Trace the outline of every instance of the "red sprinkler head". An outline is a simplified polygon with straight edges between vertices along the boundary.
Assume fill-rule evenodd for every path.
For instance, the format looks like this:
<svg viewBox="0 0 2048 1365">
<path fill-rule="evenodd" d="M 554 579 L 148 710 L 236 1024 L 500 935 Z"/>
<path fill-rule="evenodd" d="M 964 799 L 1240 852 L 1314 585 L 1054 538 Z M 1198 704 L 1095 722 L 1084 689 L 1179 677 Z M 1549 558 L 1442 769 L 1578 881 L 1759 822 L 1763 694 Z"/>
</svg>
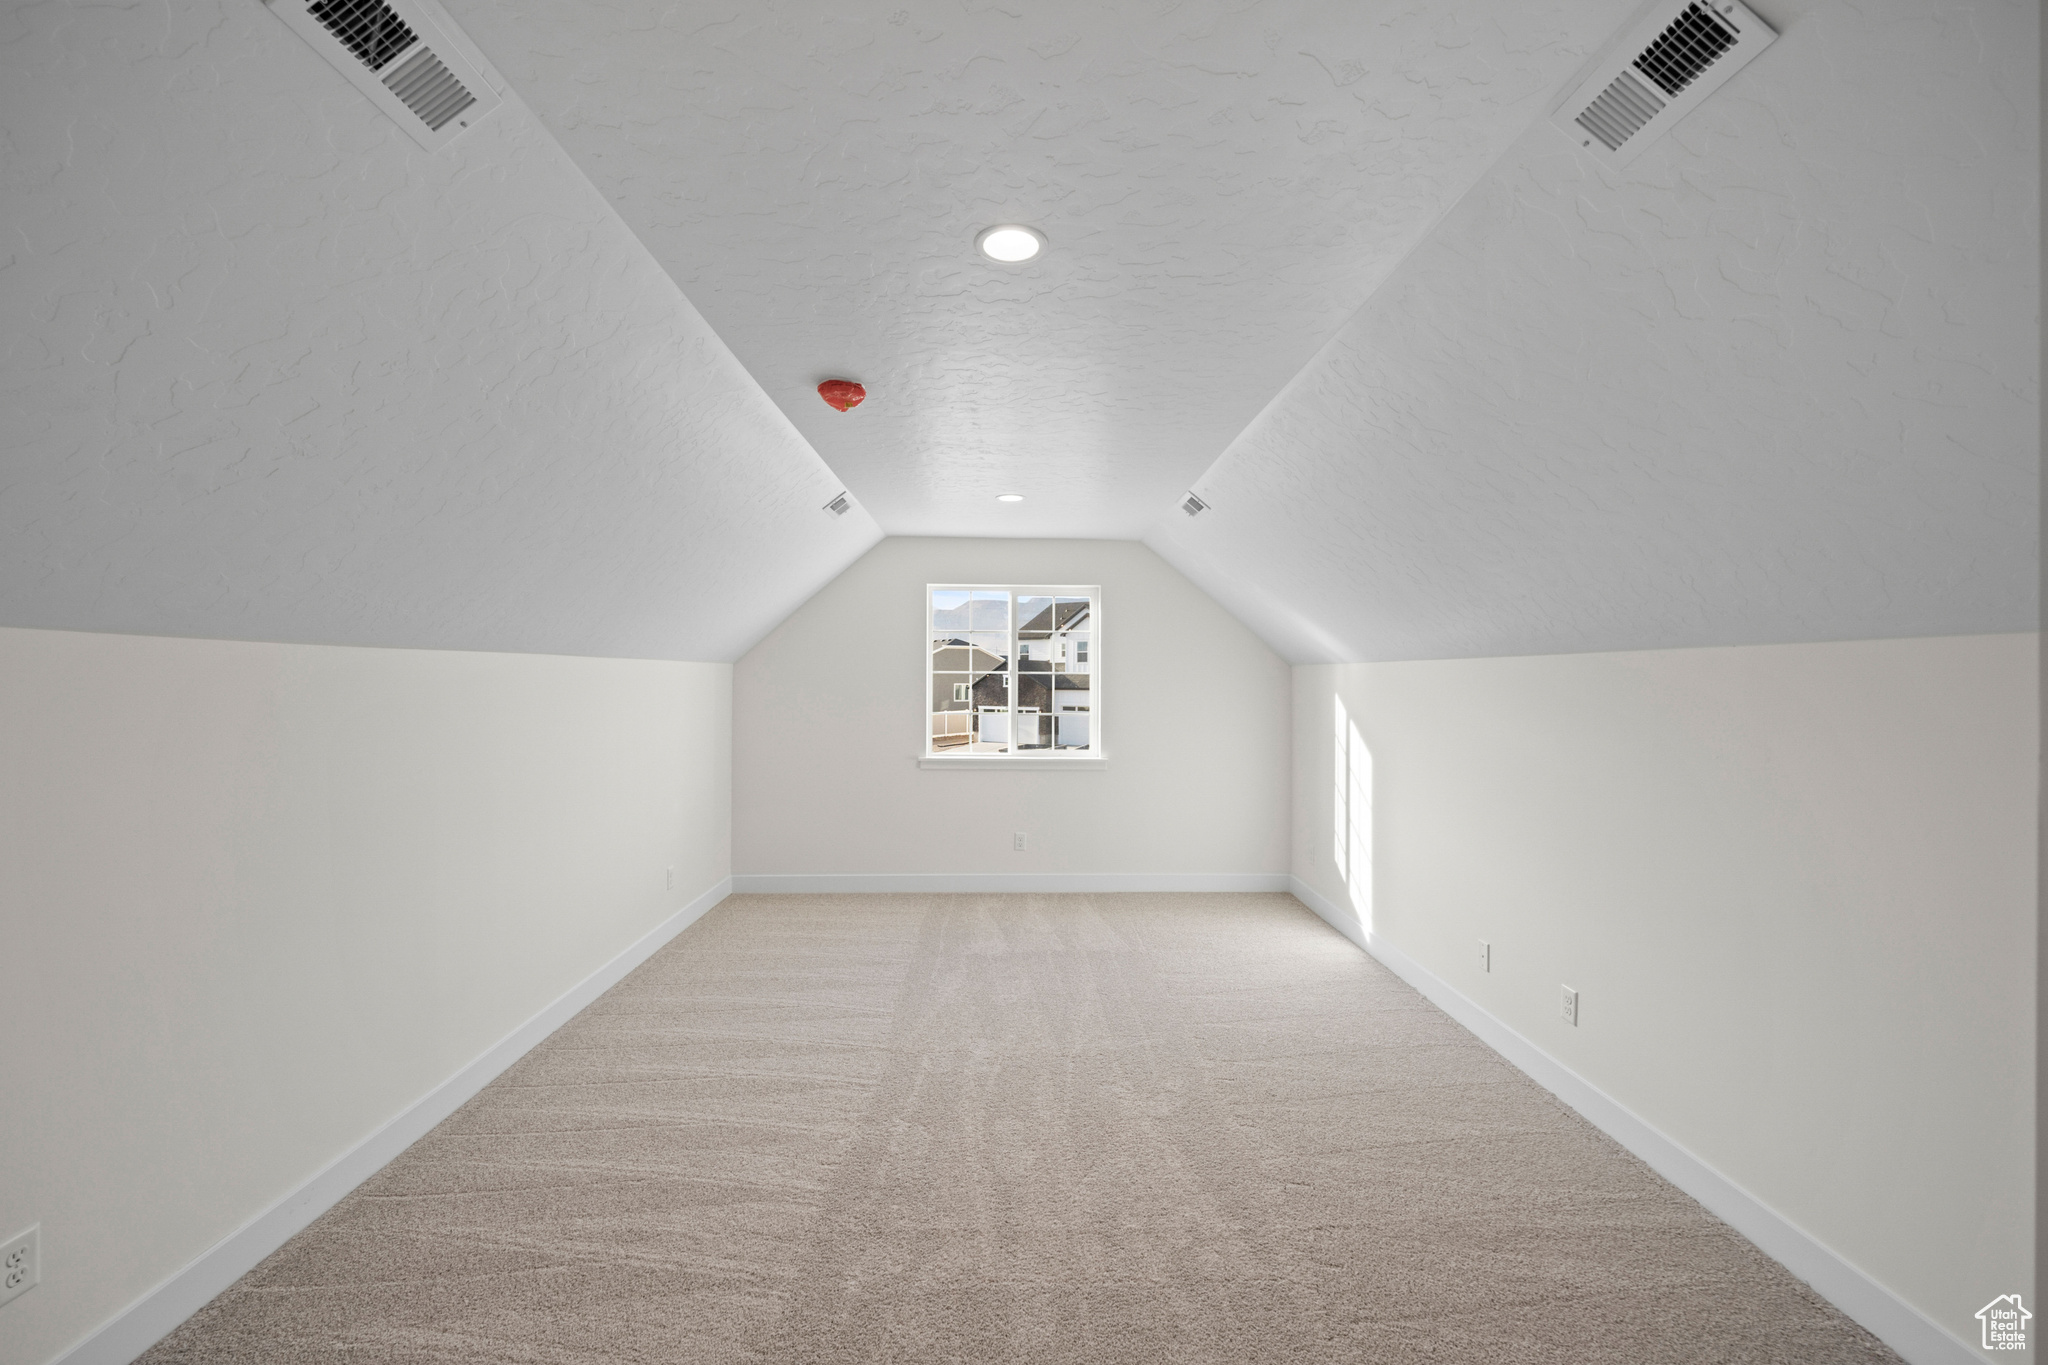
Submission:
<svg viewBox="0 0 2048 1365">
<path fill-rule="evenodd" d="M 843 413 L 860 404 L 866 398 L 866 390 L 860 383 L 843 379 L 829 379 L 818 385 L 818 392 L 824 402 Z"/>
</svg>

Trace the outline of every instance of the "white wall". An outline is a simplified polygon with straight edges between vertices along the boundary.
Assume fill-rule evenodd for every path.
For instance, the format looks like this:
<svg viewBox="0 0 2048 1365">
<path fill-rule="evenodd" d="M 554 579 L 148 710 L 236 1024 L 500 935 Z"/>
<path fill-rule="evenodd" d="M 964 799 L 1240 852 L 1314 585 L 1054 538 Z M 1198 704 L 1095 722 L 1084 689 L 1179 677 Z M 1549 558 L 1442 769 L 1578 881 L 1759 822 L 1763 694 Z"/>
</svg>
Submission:
<svg viewBox="0 0 2048 1365">
<path fill-rule="evenodd" d="M 41 1222 L 44 1282 L 0 1311 L 0 1363 L 34 1365 L 55 1356 L 397 1114 L 729 871 L 729 665 L 262 644 L 0 629 L 0 1000 L 6 1001 L 8 1045 L 0 1053 L 0 1237 Z"/>
<path fill-rule="evenodd" d="M 890 538 L 855 563 L 738 662 L 734 674 L 734 853 L 736 874 L 965 873 L 1106 874 L 1284 874 L 1288 862 L 1289 670 L 1268 647 L 1149 550 L 1135 542 Z M 925 588 L 935 582 L 1101 584 L 1103 625 L 1099 646 L 1106 770 L 1057 772 L 935 771 L 917 767 L 925 736 Z M 1028 851 L 1014 851 L 1012 835 L 1029 834 Z"/>
<path fill-rule="evenodd" d="M 1295 874 L 1333 902 L 1349 899 L 1334 866 L 1333 702 L 1341 697 L 1374 760 L 1372 930 L 1957 1336 L 1976 1341 L 1976 1309 L 2031 1282 L 2037 637 L 1990 636 L 1297 668 Z M 1580 1026 L 1561 1021 L 1562 985 L 1581 991 Z M 1493 942 L 1492 974 L 1479 971 L 1477 940 Z"/>
</svg>

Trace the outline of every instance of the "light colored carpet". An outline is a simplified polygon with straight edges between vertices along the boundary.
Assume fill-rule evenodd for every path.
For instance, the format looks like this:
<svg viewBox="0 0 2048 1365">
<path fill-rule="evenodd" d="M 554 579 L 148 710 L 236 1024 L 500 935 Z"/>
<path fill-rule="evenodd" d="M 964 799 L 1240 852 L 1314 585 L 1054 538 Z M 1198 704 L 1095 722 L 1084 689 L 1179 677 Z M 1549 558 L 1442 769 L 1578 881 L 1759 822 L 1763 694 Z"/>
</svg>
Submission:
<svg viewBox="0 0 2048 1365">
<path fill-rule="evenodd" d="M 1897 1357 L 1285 896 L 1278 895 L 738 896 L 724 903 L 143 1358 L 152 1365 L 180 1362 L 1092 1362 L 1238 1365 L 1242 1362 L 1875 1362 Z"/>
</svg>

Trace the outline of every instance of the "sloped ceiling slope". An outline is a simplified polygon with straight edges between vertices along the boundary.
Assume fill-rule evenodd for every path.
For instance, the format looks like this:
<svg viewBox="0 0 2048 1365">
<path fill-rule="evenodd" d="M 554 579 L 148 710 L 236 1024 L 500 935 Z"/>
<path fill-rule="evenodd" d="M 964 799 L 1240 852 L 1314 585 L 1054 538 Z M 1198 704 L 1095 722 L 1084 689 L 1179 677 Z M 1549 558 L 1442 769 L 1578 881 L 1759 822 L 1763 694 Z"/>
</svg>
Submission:
<svg viewBox="0 0 2048 1365">
<path fill-rule="evenodd" d="M 820 508 L 841 486 L 516 97 L 447 153 L 427 155 L 255 0 L 181 0 L 180 4 L 30 4 L 0 9 L 0 115 L 10 139 L 0 181 L 5 414 L 0 453 L 0 622 L 13 625 L 295 641 L 730 660 L 880 536 L 864 511 L 835 521 Z"/>
<path fill-rule="evenodd" d="M 888 0 L 865 6 L 803 0 L 450 0 L 450 7 L 817 449 L 892 534 L 1140 537 L 1516 137 L 1565 77 L 1625 13 L 1631 0 L 1343 0 L 1190 0 L 1108 5 L 1092 0 Z M 998 267 L 974 252 L 977 230 L 1020 221 L 1047 233 L 1051 248 L 1027 267 Z M 837 375 L 867 383 L 867 404 L 844 416 L 825 408 L 812 386 Z"/>
<path fill-rule="evenodd" d="M 1296 660 L 1380 660 L 2023 630 L 2036 625 L 2038 6 L 1997 0 L 1931 5 L 1919 0 L 1785 0 L 1761 6 L 1783 37 L 1626 171 L 1596 167 L 1549 126 L 1536 125 L 1198 483 L 1214 511 L 1160 521 L 1147 541 Z"/>
</svg>

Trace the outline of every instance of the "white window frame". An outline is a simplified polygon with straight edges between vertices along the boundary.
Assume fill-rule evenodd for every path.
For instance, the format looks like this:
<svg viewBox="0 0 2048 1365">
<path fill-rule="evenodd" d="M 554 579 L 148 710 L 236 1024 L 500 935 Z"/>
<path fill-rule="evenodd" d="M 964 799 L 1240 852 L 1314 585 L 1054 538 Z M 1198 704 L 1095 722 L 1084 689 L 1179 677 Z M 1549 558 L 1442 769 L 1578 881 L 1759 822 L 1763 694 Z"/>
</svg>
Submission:
<svg viewBox="0 0 2048 1365">
<path fill-rule="evenodd" d="M 925 585 L 924 686 L 920 702 L 923 748 L 918 761 L 922 769 L 1086 769 L 1107 767 L 1103 733 L 1102 598 L 1100 585 L 1054 585 L 948 582 Z M 932 729 L 934 675 L 932 641 L 936 634 L 932 618 L 933 595 L 942 590 L 1004 592 L 1010 595 L 1009 628 L 1008 734 L 1017 734 L 1019 661 L 1017 599 L 1027 596 L 1086 597 L 1089 602 L 1089 743 L 1087 748 L 1000 753 L 958 753 L 934 749 Z"/>
</svg>

